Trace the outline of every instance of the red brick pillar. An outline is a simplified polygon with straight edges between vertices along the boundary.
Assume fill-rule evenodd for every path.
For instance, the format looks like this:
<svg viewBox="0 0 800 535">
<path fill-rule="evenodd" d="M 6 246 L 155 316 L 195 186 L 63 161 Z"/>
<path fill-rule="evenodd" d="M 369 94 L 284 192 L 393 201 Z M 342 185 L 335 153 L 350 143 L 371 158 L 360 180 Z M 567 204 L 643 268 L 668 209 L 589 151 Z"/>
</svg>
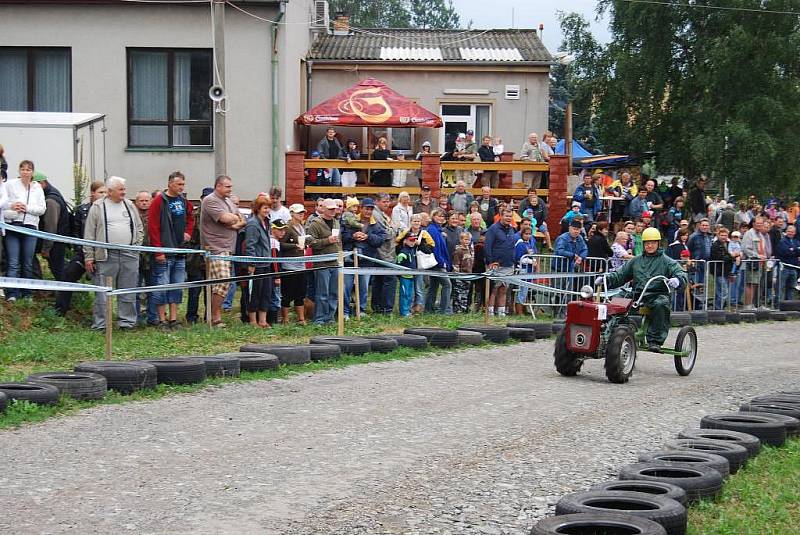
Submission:
<svg viewBox="0 0 800 535">
<path fill-rule="evenodd" d="M 499 188 L 504 189 L 509 189 L 513 187 L 513 172 L 499 172 Z M 502 153 L 500 157 L 500 161 L 504 162 L 508 162 L 513 161 L 514 153 L 507 151 Z"/>
<path fill-rule="evenodd" d="M 284 188 L 287 206 L 296 203 L 304 203 L 304 165 L 305 153 L 301 151 L 290 151 L 285 153 L 285 186 Z"/>
<path fill-rule="evenodd" d="M 423 185 L 430 186 L 432 195 L 437 196 L 440 189 L 441 165 L 440 155 L 431 153 L 432 154 L 423 154 L 421 162 L 422 170 L 422 179 Z"/>
<path fill-rule="evenodd" d="M 567 198 L 568 168 L 568 157 L 563 155 L 554 155 L 550 157 L 549 164 L 550 168 L 549 173 L 548 212 L 547 224 L 553 239 L 559 234 L 560 221 L 569 208 L 569 199 Z"/>
</svg>

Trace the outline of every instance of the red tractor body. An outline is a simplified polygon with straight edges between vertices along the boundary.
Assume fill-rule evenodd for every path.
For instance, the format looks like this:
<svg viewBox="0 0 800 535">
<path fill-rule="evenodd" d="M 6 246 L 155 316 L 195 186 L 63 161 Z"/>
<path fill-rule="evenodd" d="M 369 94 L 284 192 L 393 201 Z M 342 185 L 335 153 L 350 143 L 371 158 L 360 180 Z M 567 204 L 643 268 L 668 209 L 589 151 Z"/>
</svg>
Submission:
<svg viewBox="0 0 800 535">
<path fill-rule="evenodd" d="M 598 350 L 605 323 L 611 316 L 626 313 L 630 307 L 631 299 L 615 298 L 608 303 L 598 303 L 590 299 L 568 302 L 565 328 L 567 349 L 573 353 L 592 354 Z"/>
</svg>

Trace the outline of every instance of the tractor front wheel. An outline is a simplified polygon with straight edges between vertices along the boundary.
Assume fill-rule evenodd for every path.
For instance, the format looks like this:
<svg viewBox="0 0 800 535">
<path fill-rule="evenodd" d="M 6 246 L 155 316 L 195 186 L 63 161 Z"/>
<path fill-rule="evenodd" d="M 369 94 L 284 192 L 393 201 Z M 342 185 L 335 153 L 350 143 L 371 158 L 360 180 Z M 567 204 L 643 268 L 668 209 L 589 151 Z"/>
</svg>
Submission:
<svg viewBox="0 0 800 535">
<path fill-rule="evenodd" d="M 613 332 L 606 348 L 605 369 L 606 375 L 609 381 L 613 383 L 624 383 L 628 381 L 633 372 L 637 352 L 637 348 L 634 329 L 630 326 L 626 325 L 621 325 Z"/>
<path fill-rule="evenodd" d="M 583 363 L 583 359 L 575 353 L 569 351 L 567 347 L 566 338 L 567 328 L 560 330 L 555 342 L 554 356 L 555 366 L 558 372 L 564 376 L 575 376 L 580 370 Z"/>
</svg>

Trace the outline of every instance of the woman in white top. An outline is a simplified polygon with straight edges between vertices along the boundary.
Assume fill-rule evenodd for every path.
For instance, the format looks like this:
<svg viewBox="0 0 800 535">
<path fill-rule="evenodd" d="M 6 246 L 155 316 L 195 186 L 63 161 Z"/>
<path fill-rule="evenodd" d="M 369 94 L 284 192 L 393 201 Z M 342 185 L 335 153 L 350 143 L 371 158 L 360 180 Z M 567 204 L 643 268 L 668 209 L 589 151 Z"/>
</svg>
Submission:
<svg viewBox="0 0 800 535">
<path fill-rule="evenodd" d="M 398 203 L 393 207 L 391 216 L 392 222 L 399 232 L 409 229 L 411 225 L 411 217 L 413 214 L 413 209 L 409 192 L 403 191 L 398 196 Z"/>
<path fill-rule="evenodd" d="M 38 183 L 33 181 L 34 165 L 32 161 L 24 160 L 19 165 L 19 178 L 7 182 L 5 186 L 7 198 L 3 206 L 3 216 L 5 223 L 15 226 L 21 226 L 32 229 L 37 229 L 39 224 L 39 217 L 43 215 L 46 209 L 45 198 L 42 188 Z M 33 260 L 37 238 L 21 234 L 10 230 L 6 235 L 5 239 L 7 254 L 7 277 L 12 278 L 31 278 L 33 270 Z M 30 290 L 8 289 L 6 297 L 9 302 L 15 302 L 18 296 L 30 297 Z"/>
</svg>

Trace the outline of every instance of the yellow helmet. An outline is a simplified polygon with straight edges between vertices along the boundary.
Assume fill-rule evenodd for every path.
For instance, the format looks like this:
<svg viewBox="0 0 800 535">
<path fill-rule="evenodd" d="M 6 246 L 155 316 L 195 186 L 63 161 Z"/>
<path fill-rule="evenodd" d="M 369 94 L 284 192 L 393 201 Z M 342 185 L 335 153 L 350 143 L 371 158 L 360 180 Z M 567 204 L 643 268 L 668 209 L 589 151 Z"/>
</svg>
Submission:
<svg viewBox="0 0 800 535">
<path fill-rule="evenodd" d="M 658 229 L 650 227 L 644 230 L 642 234 L 642 242 L 651 241 L 661 241 L 661 235 Z"/>
</svg>

